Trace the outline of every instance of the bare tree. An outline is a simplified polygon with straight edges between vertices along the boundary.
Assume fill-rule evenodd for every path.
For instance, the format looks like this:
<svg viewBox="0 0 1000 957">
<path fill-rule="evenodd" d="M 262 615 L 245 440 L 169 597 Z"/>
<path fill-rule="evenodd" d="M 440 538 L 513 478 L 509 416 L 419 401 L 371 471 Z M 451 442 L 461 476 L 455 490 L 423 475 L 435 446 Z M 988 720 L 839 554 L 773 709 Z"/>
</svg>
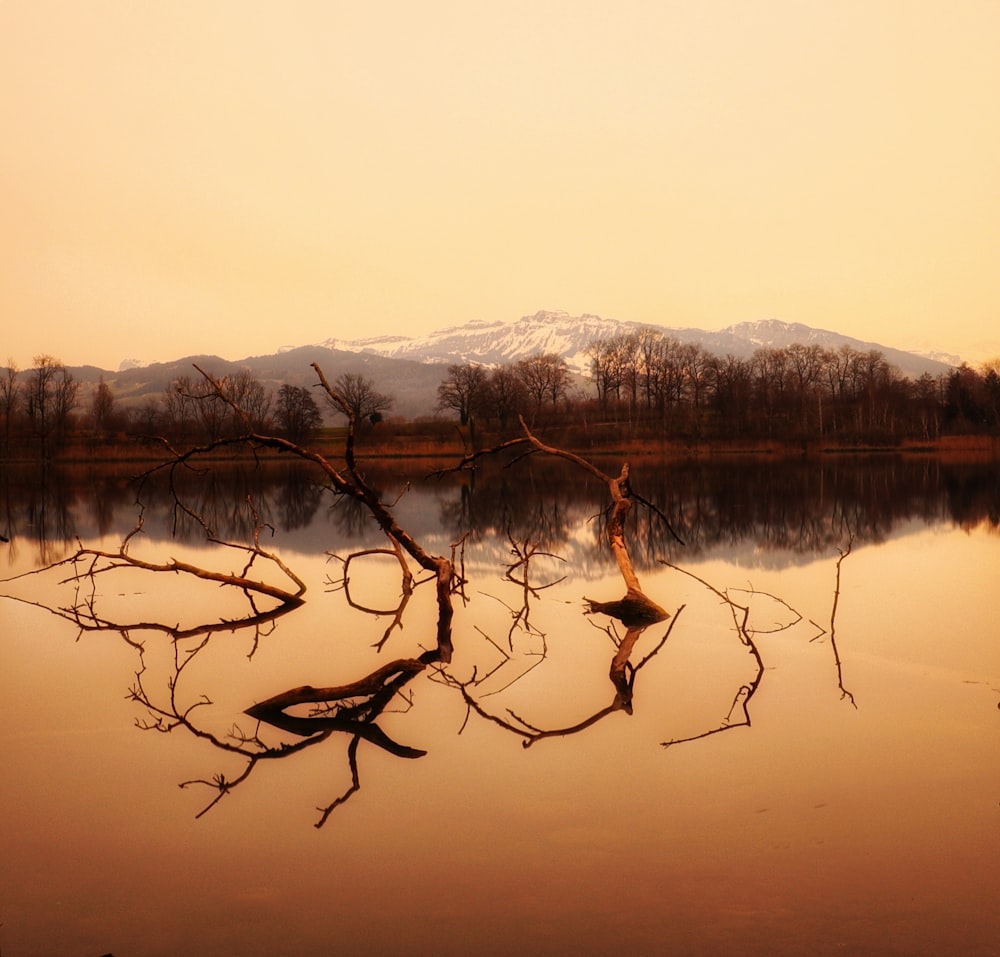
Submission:
<svg viewBox="0 0 1000 957">
<path fill-rule="evenodd" d="M 55 381 L 57 370 L 60 366 L 57 360 L 47 354 L 34 357 L 34 367 L 30 370 L 26 393 L 26 411 L 33 432 L 39 440 L 43 459 L 46 455 L 49 436 L 53 429 Z"/>
<path fill-rule="evenodd" d="M 482 404 L 487 386 L 487 374 L 482 366 L 475 364 L 449 365 L 447 377 L 439 384 L 437 391 L 438 399 L 437 406 L 438 410 L 452 410 L 458 413 L 460 423 L 463 427 L 469 424 Z"/>
<path fill-rule="evenodd" d="M 71 414 L 78 404 L 78 397 L 81 384 L 70 374 L 66 368 L 62 367 L 59 371 L 56 380 L 55 407 L 55 421 L 56 435 L 60 442 L 65 438 L 70 426 Z"/>
<path fill-rule="evenodd" d="M 246 431 L 262 431 L 266 429 L 273 396 L 248 368 L 243 368 L 233 375 L 227 376 L 223 382 L 226 392 L 240 412 L 231 414 L 231 427 L 234 434 L 241 434 Z"/>
<path fill-rule="evenodd" d="M 525 400 L 525 391 L 523 385 L 514 368 L 509 365 L 502 365 L 492 370 L 486 385 L 484 407 L 488 415 L 495 419 L 502 429 L 522 411 Z"/>
<path fill-rule="evenodd" d="M 42 458 L 46 458 L 68 433 L 70 415 L 76 404 L 80 385 L 60 361 L 48 355 L 41 355 L 34 358 L 35 366 L 30 370 L 26 393 L 26 410 L 33 433 L 38 440 Z"/>
<path fill-rule="evenodd" d="M 730 433 L 739 435 L 748 429 L 751 415 L 752 382 L 753 372 L 750 360 L 728 354 L 714 363 L 714 403 L 719 415 L 719 427 L 722 434 Z"/>
<path fill-rule="evenodd" d="M 550 404 L 554 410 L 561 399 L 565 398 L 571 379 L 567 364 L 559 355 L 549 353 L 528 357 L 517 362 L 515 369 L 532 403 L 535 415 L 539 414 L 546 403 Z"/>
<path fill-rule="evenodd" d="M 170 383 L 164 395 L 164 423 L 169 433 L 176 437 L 185 437 L 193 433 L 196 416 L 192 392 L 193 384 L 189 375 L 175 377 Z"/>
<path fill-rule="evenodd" d="M 111 430 L 114 411 L 114 397 L 112 391 L 105 381 L 102 375 L 91 401 L 91 413 L 95 436 L 104 436 Z"/>
<path fill-rule="evenodd" d="M 187 375 L 179 376 L 172 380 L 167 390 L 165 398 L 166 417 L 168 429 L 174 438 L 190 441 L 198 439 L 211 443 L 222 437 L 226 430 L 227 422 L 233 420 L 233 408 L 223 399 L 226 392 L 225 380 L 219 380 L 218 389 L 209 384 L 203 375 L 199 379 Z M 242 433 L 249 430 L 243 428 L 236 430 Z"/>
<path fill-rule="evenodd" d="M 393 397 L 376 391 L 372 380 L 359 374 L 345 373 L 335 379 L 334 388 L 338 398 L 332 401 L 335 411 L 350 418 L 356 427 L 365 421 L 375 424 L 381 420 L 384 413 L 391 409 L 394 403 Z"/>
<path fill-rule="evenodd" d="M 149 398 L 140 405 L 127 411 L 128 419 L 133 429 L 138 429 L 144 436 L 152 436 L 158 433 L 164 423 L 164 413 L 163 404 L 155 398 Z"/>
<path fill-rule="evenodd" d="M 708 387 L 714 372 L 714 358 L 707 350 L 696 344 L 688 344 L 682 345 L 684 379 L 689 398 L 691 410 L 691 425 L 696 433 L 700 433 L 701 421 L 701 410 Z"/>
<path fill-rule="evenodd" d="M 12 358 L 8 358 L 6 368 L 0 382 L 0 412 L 3 416 L 4 430 L 4 444 L 3 449 L 4 455 L 9 454 L 12 429 L 22 398 L 21 391 L 18 381 L 18 366 Z"/>
<path fill-rule="evenodd" d="M 296 444 L 307 443 L 322 423 L 322 416 L 318 405 L 308 389 L 284 383 L 278 391 L 275 409 L 275 418 L 277 426 L 287 439 Z"/>
<path fill-rule="evenodd" d="M 600 407 L 606 411 L 614 404 L 620 403 L 623 389 L 628 390 L 629 370 L 634 370 L 636 350 L 638 341 L 634 334 L 623 333 L 594 343 L 589 348 L 591 376 L 596 388 Z M 526 386 L 533 397 L 537 396 L 538 390 L 534 389 L 526 382 Z M 634 376 L 630 382 L 635 383 Z"/>
</svg>

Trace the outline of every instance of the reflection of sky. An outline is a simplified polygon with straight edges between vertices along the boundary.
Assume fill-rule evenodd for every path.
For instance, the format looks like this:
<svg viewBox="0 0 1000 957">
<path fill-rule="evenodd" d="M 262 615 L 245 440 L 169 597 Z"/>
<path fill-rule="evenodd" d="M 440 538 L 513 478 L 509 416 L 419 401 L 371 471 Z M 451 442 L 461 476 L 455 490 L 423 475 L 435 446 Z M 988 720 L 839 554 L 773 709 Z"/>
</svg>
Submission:
<svg viewBox="0 0 1000 957">
<path fill-rule="evenodd" d="M 727 953 L 754 933 L 805 954 L 822 938 L 831 952 L 879 953 L 890 925 L 895 947 L 908 953 L 986 953 L 996 938 L 996 706 L 1000 689 L 1000 635 L 994 610 L 1000 535 L 915 518 L 898 522 L 879 544 L 856 545 L 842 565 L 836 631 L 845 687 L 856 696 L 857 709 L 839 693 L 829 632 L 837 558 L 755 548 L 751 540 L 708 548 L 683 567 L 748 605 L 766 670 L 751 705 L 752 725 L 663 750 L 660 742 L 721 727 L 752 664 L 716 594 L 682 571 L 652 565 L 639 573 L 645 590 L 677 618 L 669 640 L 637 676 L 634 715 L 616 713 L 584 732 L 523 749 L 513 736 L 467 712 L 456 693 L 427 679 L 413 682 L 413 699 L 384 718 L 386 732 L 429 753 L 418 761 L 400 761 L 366 744 L 360 748 L 361 790 L 316 834 L 314 812 L 350 783 L 342 736 L 300 756 L 263 766 L 200 821 L 205 791 L 177 789 L 180 780 L 239 771 L 238 763 L 189 735 L 140 734 L 132 725 L 140 711 L 125 695 L 136 668 L 135 652 L 114 634 L 76 636 L 74 628 L 22 603 L 0 602 L 0 747 L 6 763 L 0 817 L 4 823 L 4 949 L 20 953 L 155 952 L 149 931 L 173 953 L 284 953 L 292 934 L 295 952 L 322 952 L 332 938 L 369 953 L 439 952 L 429 937 L 455 943 L 443 954 L 533 952 L 546 933 L 577 954 L 657 951 L 664 941 L 685 941 L 684 953 L 708 953 L 723 934 Z M 274 539 L 309 584 L 308 600 L 262 640 L 252 660 L 246 633 L 216 634 L 179 683 L 181 704 L 209 697 L 199 716 L 218 734 L 244 719 L 242 708 L 288 687 L 339 684 L 431 643 L 434 596 L 423 587 L 381 655 L 371 647 L 387 623 L 345 609 L 342 592 L 324 592 L 324 549 L 338 545 L 336 525 L 324 513 L 313 525 Z M 623 586 L 613 564 L 589 561 L 594 529 L 581 521 L 565 540 L 567 580 L 532 603 L 532 624 L 545 634 L 549 656 L 530 672 L 532 641 L 516 637 L 513 661 L 498 671 L 482 701 L 492 714 L 518 713 L 542 728 L 569 725 L 608 703 L 611 640 L 582 615 L 582 594 L 616 598 Z M 508 558 L 506 537 L 482 535 L 470 552 L 470 601 L 456 607 L 454 675 L 494 666 L 506 635 L 519 590 L 495 575 Z M 208 564 L 215 552 L 166 539 L 163 517 L 155 517 L 142 549 Z M 452 535 L 433 528 L 435 497 L 413 495 L 406 507 L 434 551 L 448 551 Z M 147 682 L 162 693 L 170 642 L 147 637 Z M 390 562 L 356 568 L 359 588 L 385 572 L 384 593 L 397 595 Z M 623 922 L 607 879 L 626 867 L 630 920 Z M 428 928 L 426 915 L 439 913 L 441 886 L 451 886 L 447 914 Z M 483 951 L 484 921 L 503 911 L 490 931 L 499 946 Z M 211 587 L 186 593 L 214 613 Z M 151 613 L 166 599 L 155 587 L 145 587 Z M 662 624 L 644 634 L 639 653 L 647 653 Z M 114 518 L 126 532 L 133 519 L 123 507 Z M 119 597 L 109 578 L 100 597 Z M 230 915 L 221 941 L 218 913 Z"/>
</svg>

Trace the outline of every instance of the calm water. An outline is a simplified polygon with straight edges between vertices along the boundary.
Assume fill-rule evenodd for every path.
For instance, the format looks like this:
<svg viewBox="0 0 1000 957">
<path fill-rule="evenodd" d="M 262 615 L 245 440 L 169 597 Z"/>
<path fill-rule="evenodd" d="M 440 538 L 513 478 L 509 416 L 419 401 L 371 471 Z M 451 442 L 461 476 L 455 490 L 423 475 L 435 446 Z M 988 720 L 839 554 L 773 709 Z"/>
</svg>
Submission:
<svg viewBox="0 0 1000 957">
<path fill-rule="evenodd" d="M 308 737 L 249 718 L 247 707 L 294 687 L 347 687 L 396 659 L 413 659 L 435 645 L 434 586 L 419 579 L 405 603 L 400 565 L 365 514 L 334 499 L 295 470 L 188 476 L 180 492 L 220 539 L 245 543 L 257 522 L 263 545 L 306 585 L 305 604 L 272 618 L 272 600 L 185 575 L 122 567 L 73 582 L 71 565 L 16 578 L 86 547 L 115 551 L 137 523 L 137 490 L 123 478 L 74 484 L 57 476 L 5 476 L 0 604 L 0 946 L 4 957 L 37 955 L 594 954 L 1000 954 L 1000 627 L 994 606 L 1000 583 L 1000 480 L 995 466 L 843 459 L 811 464 L 744 462 L 695 466 L 633 462 L 633 485 L 670 523 L 639 507 L 626 532 L 642 589 L 672 617 L 643 631 L 630 655 L 631 707 L 624 708 L 608 675 L 623 631 L 583 602 L 621 598 L 623 582 L 600 530 L 606 492 L 559 462 L 526 461 L 506 470 L 423 481 L 416 466 L 371 472 L 407 528 L 434 554 L 456 554 L 467 582 L 456 602 L 453 661 L 414 672 L 356 735 L 341 713 Z M 155 483 L 141 489 L 142 529 L 129 539 L 129 554 L 153 564 L 176 560 L 230 574 L 244 570 L 243 552 L 217 544 Z M 289 586 L 281 566 L 257 558 L 248 577 Z M 362 707 L 357 686 L 342 704 Z"/>
</svg>

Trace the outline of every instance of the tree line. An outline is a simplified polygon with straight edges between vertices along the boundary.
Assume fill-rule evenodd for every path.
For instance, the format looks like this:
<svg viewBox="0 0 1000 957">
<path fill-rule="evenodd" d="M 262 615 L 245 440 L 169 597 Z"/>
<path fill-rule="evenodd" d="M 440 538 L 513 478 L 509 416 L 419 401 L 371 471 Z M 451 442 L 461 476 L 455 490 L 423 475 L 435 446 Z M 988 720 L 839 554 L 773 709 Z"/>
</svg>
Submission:
<svg viewBox="0 0 1000 957">
<path fill-rule="evenodd" d="M 73 438 L 97 444 L 109 444 L 137 437 L 161 437 L 173 443 L 209 444 L 223 438 L 242 435 L 250 431 L 272 431 L 298 444 L 310 441 L 324 422 L 323 410 L 310 389 L 285 383 L 271 391 L 246 368 L 220 380 L 221 391 L 203 375 L 175 376 L 161 396 L 153 396 L 138 405 L 123 406 L 102 376 L 85 407 L 80 401 L 82 385 L 58 359 L 45 355 L 36 357 L 32 368 L 22 371 L 10 359 L 0 381 L 0 456 L 25 455 L 48 459 L 58 454 Z M 358 422 L 377 423 L 393 404 L 393 398 L 376 390 L 370 378 L 347 372 L 336 379 L 336 386 L 347 407 L 330 407 L 331 412 L 344 416 L 349 414 Z"/>
<path fill-rule="evenodd" d="M 1000 431 L 1000 358 L 975 369 L 965 364 L 939 376 L 907 377 L 879 351 L 796 344 L 781 348 L 761 347 L 749 357 L 719 356 L 655 330 L 639 330 L 595 341 L 588 351 L 590 379 L 576 378 L 562 357 L 544 353 L 491 367 L 470 363 L 450 365 L 437 390 L 437 411 L 452 414 L 475 436 L 477 426 L 502 432 L 517 427 L 520 416 L 531 426 L 572 423 L 580 426 L 613 428 L 618 435 L 704 440 L 721 439 L 827 440 L 845 442 L 886 442 L 905 438 L 931 442 L 943 435 Z M 102 378 L 84 406 L 80 400 L 82 385 L 58 359 L 42 354 L 23 372 L 10 360 L 0 375 L 0 457 L 25 454 L 47 459 L 57 454 L 72 439 L 108 444 L 134 437 L 160 436 L 172 442 L 205 443 L 251 431 L 273 431 L 296 443 L 309 442 L 324 422 L 324 409 L 343 417 L 345 410 L 317 403 L 313 390 L 285 383 L 272 391 L 245 368 L 221 380 L 227 402 L 203 375 L 175 376 L 164 393 L 126 407 Z M 393 396 L 377 390 L 371 378 L 346 372 L 334 384 L 357 423 L 378 424 L 394 405 Z"/>
<path fill-rule="evenodd" d="M 621 433 L 695 439 L 821 439 L 880 442 L 903 438 L 931 441 L 945 434 L 991 431 L 1000 428 L 1000 360 L 989 361 L 980 372 L 966 365 L 936 377 L 925 373 L 915 380 L 908 378 L 878 350 L 862 351 L 846 345 L 836 350 L 803 344 L 758 348 L 750 357 L 718 356 L 695 344 L 682 342 L 656 330 L 639 330 L 599 340 L 589 348 L 590 384 L 574 390 L 567 363 L 556 355 L 538 356 L 490 369 L 471 364 L 451 366 L 438 391 L 438 408 L 457 412 L 463 425 L 478 422 L 504 429 L 517 412 L 533 422 L 543 415 L 549 421 L 612 425 Z"/>
</svg>

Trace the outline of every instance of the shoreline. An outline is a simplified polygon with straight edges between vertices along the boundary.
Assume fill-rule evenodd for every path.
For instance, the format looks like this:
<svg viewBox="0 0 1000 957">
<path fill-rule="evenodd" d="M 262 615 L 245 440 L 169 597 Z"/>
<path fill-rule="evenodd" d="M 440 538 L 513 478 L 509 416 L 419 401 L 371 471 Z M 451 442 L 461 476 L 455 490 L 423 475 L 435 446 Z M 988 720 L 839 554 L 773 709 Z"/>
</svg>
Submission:
<svg viewBox="0 0 1000 957">
<path fill-rule="evenodd" d="M 947 436 L 931 441 L 904 440 L 897 444 L 875 443 L 854 443 L 836 444 L 819 441 L 715 440 L 707 441 L 625 438 L 620 441 L 580 442 L 571 429 L 553 428 L 538 431 L 546 442 L 587 457 L 652 458 L 667 460 L 714 459 L 760 457 L 779 459 L 815 459 L 836 456 L 919 456 L 976 461 L 1000 461 L 1000 435 Z M 356 455 L 362 460 L 438 460 L 453 465 L 473 449 L 458 436 L 393 433 L 362 435 L 356 442 Z M 160 449 L 137 447 L 135 442 L 101 445 L 81 444 L 45 461 L 25 455 L 0 460 L 0 468 L 50 468 L 104 465 L 110 468 L 131 465 L 153 467 L 171 461 Z M 249 461 L 288 462 L 296 460 L 292 453 L 263 449 L 228 449 L 198 455 L 198 460 L 237 463 Z M 304 445 L 334 463 L 343 460 L 344 444 L 342 437 L 326 435 Z M 489 434 L 478 436 L 477 450 L 489 449 L 510 439 Z"/>
</svg>

